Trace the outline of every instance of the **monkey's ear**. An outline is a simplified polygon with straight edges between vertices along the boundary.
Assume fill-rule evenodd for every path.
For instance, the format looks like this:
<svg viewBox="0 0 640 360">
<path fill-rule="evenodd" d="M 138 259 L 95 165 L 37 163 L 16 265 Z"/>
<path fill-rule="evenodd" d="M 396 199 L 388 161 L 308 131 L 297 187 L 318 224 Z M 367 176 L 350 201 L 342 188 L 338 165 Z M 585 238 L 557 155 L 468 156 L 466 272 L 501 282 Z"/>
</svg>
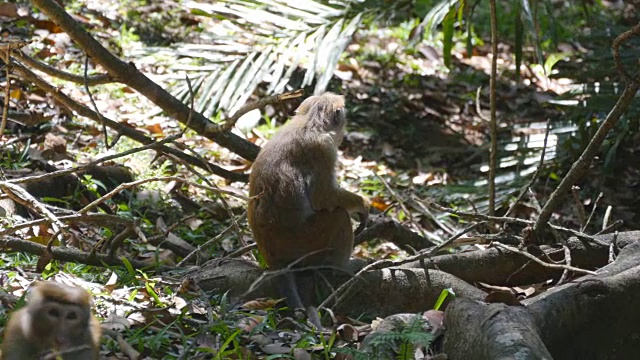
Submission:
<svg viewBox="0 0 640 360">
<path fill-rule="evenodd" d="M 303 101 L 298 107 L 295 111 L 296 115 L 304 115 L 308 113 L 310 109 L 311 105 L 309 104 L 315 103 L 316 96 L 311 96 Z"/>
</svg>

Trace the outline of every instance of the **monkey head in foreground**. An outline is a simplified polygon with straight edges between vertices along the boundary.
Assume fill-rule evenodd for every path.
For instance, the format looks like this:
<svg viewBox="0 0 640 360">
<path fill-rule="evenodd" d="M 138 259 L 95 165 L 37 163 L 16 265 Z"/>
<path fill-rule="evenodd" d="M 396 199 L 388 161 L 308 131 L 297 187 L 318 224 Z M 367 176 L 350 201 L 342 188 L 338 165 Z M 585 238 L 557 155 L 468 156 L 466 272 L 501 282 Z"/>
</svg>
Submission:
<svg viewBox="0 0 640 360">
<path fill-rule="evenodd" d="M 2 347 L 2 360 L 25 360 L 61 358 L 65 360 L 91 360 L 98 359 L 101 333 L 99 322 L 91 315 L 91 306 L 92 300 L 90 294 L 81 288 L 73 287 L 50 281 L 40 281 L 34 283 L 29 290 L 26 306 L 12 314 L 5 329 Z"/>
<path fill-rule="evenodd" d="M 342 96 L 331 93 L 308 97 L 299 107 L 296 114 L 288 124 L 284 125 L 262 149 L 253 165 L 249 183 L 251 200 L 249 201 L 248 220 L 259 250 L 270 269 L 275 270 L 290 266 L 298 268 L 320 267 L 345 268 L 352 252 L 354 235 L 349 214 L 357 214 L 360 221 L 357 232 L 365 228 L 368 215 L 368 202 L 360 196 L 339 187 L 336 176 L 337 149 L 344 135 L 346 119 L 344 100 Z M 304 278 L 295 271 L 288 271 L 283 280 L 279 282 L 281 294 L 287 298 L 289 307 L 295 309 L 309 306 L 310 296 L 309 284 L 304 283 Z M 320 326 L 316 309 L 307 307 L 308 316 L 315 326 Z"/>
</svg>

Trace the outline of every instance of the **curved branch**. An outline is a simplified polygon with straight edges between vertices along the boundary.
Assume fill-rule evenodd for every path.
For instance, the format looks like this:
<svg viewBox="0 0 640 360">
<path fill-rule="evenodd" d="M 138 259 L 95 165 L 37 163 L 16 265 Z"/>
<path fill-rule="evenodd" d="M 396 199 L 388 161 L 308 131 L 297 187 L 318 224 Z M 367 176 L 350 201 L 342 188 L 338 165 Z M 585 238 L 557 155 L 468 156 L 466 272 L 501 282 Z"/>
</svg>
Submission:
<svg viewBox="0 0 640 360">
<path fill-rule="evenodd" d="M 50 0 L 33 0 L 32 3 L 60 27 L 97 63 L 105 68 L 110 77 L 131 87 L 150 100 L 170 116 L 187 125 L 201 135 L 215 141 L 220 145 L 249 160 L 254 160 L 260 149 L 257 145 L 253 144 L 230 132 L 220 132 L 221 126 L 215 124 L 198 112 L 192 112 L 190 108 L 139 71 L 133 63 L 125 63 L 110 52 L 90 35 L 67 13 L 56 3 Z M 190 113 L 194 114 L 189 122 Z"/>
<path fill-rule="evenodd" d="M 112 257 L 102 254 L 84 252 L 72 247 L 52 247 L 51 252 L 47 253 L 47 247 L 43 245 L 30 241 L 22 240 L 14 237 L 6 236 L 0 238 L 0 250 L 4 252 L 12 251 L 13 252 L 24 252 L 40 256 L 50 254 L 53 260 L 66 261 L 101 267 L 105 265 L 116 266 L 124 266 L 125 264 L 121 258 L 116 257 Z M 144 262 L 132 259 L 126 259 L 134 268 L 144 268 L 149 267 L 149 263 Z"/>
<path fill-rule="evenodd" d="M 172 155 L 183 160 L 188 163 L 206 170 L 212 173 L 232 181 L 239 181 L 246 182 L 248 178 L 245 174 L 234 173 L 214 164 L 186 154 L 181 151 L 162 144 L 162 141 L 157 142 L 134 129 L 114 121 L 104 116 L 102 118 L 107 126 L 116 130 L 120 133 L 136 141 Z M 50 94 L 58 101 L 81 116 L 100 122 L 98 114 L 89 108 L 78 103 L 44 80 L 23 65 L 14 62 L 14 70 L 20 74 L 25 79 L 31 82 L 46 92 Z"/>
<path fill-rule="evenodd" d="M 85 84 L 85 77 L 81 75 L 72 74 L 58 69 L 36 60 L 29 56 L 28 56 L 21 52 L 16 52 L 11 54 L 29 67 L 37 70 L 57 78 L 79 84 Z M 114 81 L 106 74 L 87 76 L 86 81 L 91 86 L 111 83 Z"/>
</svg>

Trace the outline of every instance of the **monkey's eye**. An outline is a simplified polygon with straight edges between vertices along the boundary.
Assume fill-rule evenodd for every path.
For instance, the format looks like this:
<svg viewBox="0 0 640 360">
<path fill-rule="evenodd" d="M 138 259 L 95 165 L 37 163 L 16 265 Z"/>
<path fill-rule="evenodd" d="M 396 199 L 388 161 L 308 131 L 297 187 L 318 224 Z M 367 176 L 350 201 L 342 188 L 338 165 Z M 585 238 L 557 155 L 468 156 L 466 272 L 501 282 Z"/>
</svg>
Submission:
<svg viewBox="0 0 640 360">
<path fill-rule="evenodd" d="M 335 115 L 333 121 L 333 122 L 337 124 L 341 122 L 345 117 L 345 109 L 343 108 L 339 108 L 335 110 Z"/>
<path fill-rule="evenodd" d="M 78 316 L 76 312 L 72 311 L 73 312 L 69 312 L 66 317 L 67 320 L 74 320 L 78 318 Z"/>
<path fill-rule="evenodd" d="M 60 315 L 60 313 L 58 309 L 50 309 L 48 312 L 48 314 L 52 317 L 59 317 Z"/>
</svg>

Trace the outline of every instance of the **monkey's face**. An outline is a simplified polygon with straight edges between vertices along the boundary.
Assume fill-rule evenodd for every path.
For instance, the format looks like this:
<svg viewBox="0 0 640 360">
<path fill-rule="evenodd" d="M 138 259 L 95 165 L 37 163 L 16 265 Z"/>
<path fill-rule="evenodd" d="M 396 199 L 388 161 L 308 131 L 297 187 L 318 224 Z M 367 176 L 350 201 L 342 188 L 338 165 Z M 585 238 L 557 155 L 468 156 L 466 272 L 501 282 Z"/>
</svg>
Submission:
<svg viewBox="0 0 640 360">
<path fill-rule="evenodd" d="M 330 136 L 336 146 L 340 144 L 344 135 L 344 129 L 346 122 L 346 115 L 344 97 L 329 92 L 322 95 L 312 96 L 303 101 L 296 111 L 298 117 L 304 125 L 302 127 L 305 131 L 309 131 L 312 134 L 326 134 Z"/>
<path fill-rule="evenodd" d="M 40 339 L 50 338 L 51 344 L 57 347 L 62 348 L 69 346 L 85 335 L 81 333 L 87 330 L 90 312 L 88 308 L 75 304 L 68 304 L 51 301 L 46 301 L 39 307 L 34 307 L 35 311 L 31 313 L 32 319 L 40 322 L 34 325 L 32 330 L 40 335 Z"/>
<path fill-rule="evenodd" d="M 344 136 L 346 120 L 346 113 L 345 108 L 338 108 L 333 115 L 333 119 L 330 120 L 331 122 L 329 126 L 328 131 L 337 147 L 341 143 Z"/>
</svg>

